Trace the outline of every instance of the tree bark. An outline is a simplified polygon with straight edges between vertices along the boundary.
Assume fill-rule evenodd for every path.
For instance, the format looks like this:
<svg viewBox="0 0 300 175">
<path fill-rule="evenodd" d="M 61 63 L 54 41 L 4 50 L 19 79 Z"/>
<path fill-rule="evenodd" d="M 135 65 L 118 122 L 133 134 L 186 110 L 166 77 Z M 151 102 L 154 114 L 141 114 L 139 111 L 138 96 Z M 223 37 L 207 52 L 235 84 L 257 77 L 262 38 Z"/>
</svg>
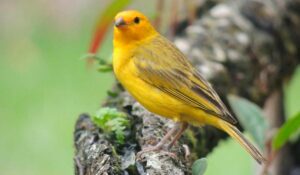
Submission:
<svg viewBox="0 0 300 175">
<path fill-rule="evenodd" d="M 191 25 L 186 26 L 182 33 L 177 33 L 174 42 L 187 56 L 202 74 L 206 78 L 210 81 L 223 100 L 227 105 L 226 94 L 236 94 L 252 101 L 262 107 L 272 92 L 280 90 L 287 79 L 291 76 L 299 61 L 300 41 L 300 2 L 295 0 L 281 1 L 251 1 L 241 0 L 239 1 L 228 1 L 215 4 L 207 1 L 215 6 L 204 5 L 210 9 L 204 11 L 199 7 L 198 19 Z M 207 126 L 200 128 L 190 127 L 170 151 L 177 154 L 174 155 L 166 152 L 146 152 L 141 160 L 136 160 L 136 153 L 142 149 L 158 142 L 174 123 L 151 113 L 146 110 L 116 83 L 112 91 L 117 96 L 108 96 L 103 106 L 114 107 L 127 113 L 133 126 L 126 129 L 126 143 L 122 145 L 118 144 L 114 139 L 108 137 L 92 123 L 88 115 L 82 114 L 77 121 L 74 134 L 75 152 L 75 175 L 126 174 L 191 174 L 191 165 L 195 159 L 205 156 L 217 146 L 219 140 L 227 137 L 224 133 L 214 128 Z M 279 127 L 284 120 L 284 116 L 280 115 L 278 121 L 282 121 L 275 127 Z M 289 175 L 293 169 L 289 169 L 284 171 Z"/>
</svg>

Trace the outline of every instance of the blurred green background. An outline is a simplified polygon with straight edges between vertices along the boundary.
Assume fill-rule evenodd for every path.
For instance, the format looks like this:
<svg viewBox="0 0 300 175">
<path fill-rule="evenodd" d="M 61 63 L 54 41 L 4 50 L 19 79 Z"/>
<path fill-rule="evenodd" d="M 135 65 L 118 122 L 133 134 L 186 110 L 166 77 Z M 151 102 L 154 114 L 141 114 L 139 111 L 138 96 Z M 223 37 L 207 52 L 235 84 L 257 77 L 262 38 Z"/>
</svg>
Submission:
<svg viewBox="0 0 300 175">
<path fill-rule="evenodd" d="M 83 112 L 94 113 L 105 97 L 106 91 L 115 80 L 112 74 L 101 74 L 96 71 L 96 67 L 87 70 L 84 60 L 80 59 L 87 51 L 97 18 L 109 2 L 102 0 L 82 1 L 78 0 L 70 1 L 64 0 L 42 1 L 0 0 L 0 7 L 0 120 L 0 174 L 15 175 L 19 174 L 28 175 L 54 175 L 73 174 L 73 145 L 72 141 L 73 127 L 78 115 Z M 208 169 L 206 174 L 222 174 L 241 175 L 252 174 L 251 169 L 255 165 L 252 159 L 233 140 L 228 140 L 221 143 L 219 147 L 208 157 Z M 288 115 L 295 114 L 299 108 L 300 88 L 300 72 L 298 68 L 297 75 L 292 81 L 291 85 L 286 87 L 287 94 L 286 101 Z M 111 54 L 111 35 L 109 35 L 103 47 L 99 53 L 100 57 L 109 58 Z M 138 9 L 149 15 L 153 15 L 152 10 L 155 4 L 150 4 L 146 11 L 142 10 L 144 1 L 140 1 L 130 7 Z"/>
<path fill-rule="evenodd" d="M 0 51 L 1 55 L 0 62 L 0 115 L 1 119 L 0 126 L 0 174 L 13 175 L 17 174 L 30 175 L 46 175 L 73 174 L 72 156 L 73 152 L 72 134 L 74 124 L 78 115 L 83 112 L 93 112 L 99 107 L 102 100 L 105 96 L 106 91 L 111 85 L 114 79 L 112 74 L 100 74 L 93 68 L 87 71 L 85 61 L 80 58 L 86 53 L 93 30 L 99 13 L 106 3 L 98 1 L 68 1 L 64 0 L 44 1 L 20 1 L 0 0 Z M 101 52 L 103 57 L 108 57 L 110 53 L 108 48 L 106 52 Z"/>
</svg>

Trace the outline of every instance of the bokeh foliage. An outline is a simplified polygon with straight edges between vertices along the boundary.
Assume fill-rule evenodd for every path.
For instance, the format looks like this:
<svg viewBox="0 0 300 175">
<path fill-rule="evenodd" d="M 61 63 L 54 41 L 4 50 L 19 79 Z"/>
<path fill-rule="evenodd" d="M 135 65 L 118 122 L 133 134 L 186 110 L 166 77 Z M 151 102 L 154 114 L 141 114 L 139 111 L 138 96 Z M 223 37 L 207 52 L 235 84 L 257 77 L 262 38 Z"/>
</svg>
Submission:
<svg viewBox="0 0 300 175">
<path fill-rule="evenodd" d="M 114 79 L 111 74 L 100 75 L 94 69 L 87 71 L 85 61 L 79 59 L 87 51 L 88 45 L 95 19 L 100 10 L 99 1 L 87 2 L 75 1 L 71 3 L 64 1 L 43 1 L 17 2 L 5 0 L 0 2 L 0 11 L 4 14 L 0 18 L 0 51 L 1 55 L 0 62 L 0 139 L 0 168 L 1 174 L 47 175 L 60 174 L 73 174 L 73 129 L 76 118 L 82 112 L 94 112 L 100 105 L 101 100 L 105 97 L 106 90 L 110 87 Z M 100 53 L 103 57 L 110 56 L 109 49 Z M 106 46 L 110 46 L 112 42 L 107 42 Z"/>
</svg>

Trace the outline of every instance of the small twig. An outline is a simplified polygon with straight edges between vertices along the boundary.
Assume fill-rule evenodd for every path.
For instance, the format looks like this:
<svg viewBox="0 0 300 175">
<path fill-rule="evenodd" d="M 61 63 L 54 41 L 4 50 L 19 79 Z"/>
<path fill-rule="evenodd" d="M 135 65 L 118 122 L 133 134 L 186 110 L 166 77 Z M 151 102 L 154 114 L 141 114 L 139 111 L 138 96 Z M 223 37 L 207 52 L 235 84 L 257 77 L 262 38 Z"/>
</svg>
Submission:
<svg viewBox="0 0 300 175">
<path fill-rule="evenodd" d="M 274 132 L 271 132 L 271 136 L 270 134 L 265 144 L 266 154 L 268 155 L 266 155 L 267 157 L 266 158 L 267 160 L 263 166 L 263 168 L 260 174 L 261 175 L 266 175 L 268 173 L 269 169 L 273 162 L 275 160 L 278 153 L 278 151 L 274 150 L 272 147 L 272 141 L 274 134 Z"/>
</svg>

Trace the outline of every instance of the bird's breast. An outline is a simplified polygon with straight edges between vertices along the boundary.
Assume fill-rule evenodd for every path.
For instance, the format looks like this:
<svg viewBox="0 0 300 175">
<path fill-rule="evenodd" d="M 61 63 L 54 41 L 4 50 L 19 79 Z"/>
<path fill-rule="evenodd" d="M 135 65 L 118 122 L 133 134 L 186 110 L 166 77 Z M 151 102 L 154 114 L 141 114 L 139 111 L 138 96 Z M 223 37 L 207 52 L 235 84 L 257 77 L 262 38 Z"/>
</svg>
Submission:
<svg viewBox="0 0 300 175">
<path fill-rule="evenodd" d="M 123 53 L 119 51 L 114 52 L 114 56 L 113 61 L 114 71 L 117 78 L 126 90 L 141 104 L 147 109 L 152 112 L 162 116 L 170 118 L 174 120 L 180 120 L 179 115 L 180 108 L 183 104 L 179 103 L 179 102 L 168 95 L 164 93 L 155 87 L 147 83 L 142 79 L 141 75 L 138 75 L 137 68 L 134 63 L 132 59 L 130 59 L 130 55 L 127 55 L 127 53 Z"/>
</svg>

